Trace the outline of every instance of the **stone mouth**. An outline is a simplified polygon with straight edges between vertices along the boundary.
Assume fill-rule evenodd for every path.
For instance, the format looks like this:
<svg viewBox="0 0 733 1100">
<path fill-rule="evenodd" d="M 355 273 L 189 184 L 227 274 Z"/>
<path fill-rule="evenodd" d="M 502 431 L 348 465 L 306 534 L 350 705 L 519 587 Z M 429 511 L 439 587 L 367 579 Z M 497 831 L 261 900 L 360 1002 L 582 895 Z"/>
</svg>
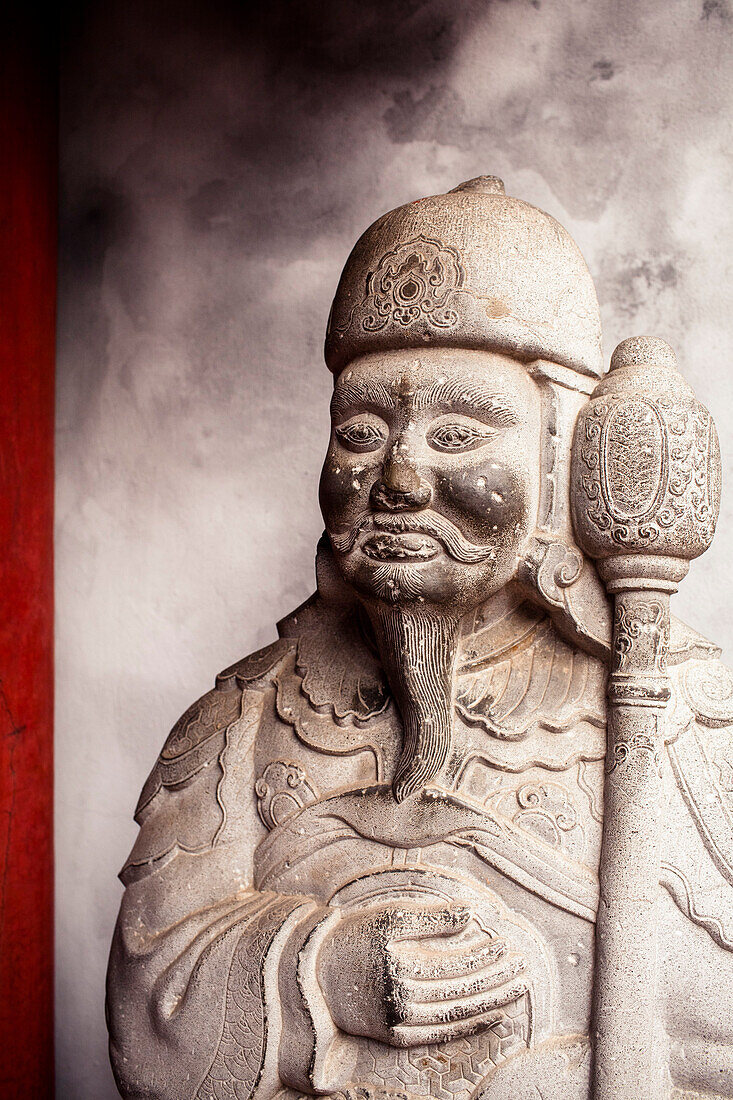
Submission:
<svg viewBox="0 0 733 1100">
<path fill-rule="evenodd" d="M 362 545 L 363 552 L 368 556 L 378 561 L 405 562 L 428 561 L 436 557 L 440 549 L 438 543 L 432 537 L 416 532 L 402 532 L 398 534 L 385 532 L 377 532 L 370 535 Z"/>
</svg>

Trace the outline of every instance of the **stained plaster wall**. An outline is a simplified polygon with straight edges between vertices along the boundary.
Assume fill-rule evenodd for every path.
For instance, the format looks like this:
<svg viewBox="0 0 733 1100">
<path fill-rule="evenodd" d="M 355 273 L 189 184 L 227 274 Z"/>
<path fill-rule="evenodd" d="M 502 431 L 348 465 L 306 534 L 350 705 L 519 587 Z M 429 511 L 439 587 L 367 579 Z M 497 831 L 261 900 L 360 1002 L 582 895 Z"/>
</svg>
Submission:
<svg viewBox="0 0 733 1100">
<path fill-rule="evenodd" d="M 552 212 L 577 237 L 597 282 L 608 352 L 623 337 L 645 332 L 669 338 L 698 393 L 718 415 L 728 476 L 733 458 L 730 385 L 733 228 L 730 199 L 733 8 L 726 0 L 471 0 L 273 2 L 262 6 L 112 0 L 67 10 L 63 55 L 61 281 L 58 372 L 57 633 L 58 1096 L 75 1100 L 106 1100 L 116 1095 L 106 1057 L 102 977 L 121 888 L 114 877 L 135 838 L 132 806 L 169 727 L 221 667 L 274 638 L 274 621 L 306 597 L 313 585 L 312 553 L 320 530 L 315 487 L 326 438 L 329 377 L 321 364 L 321 342 L 333 289 L 350 246 L 364 227 L 384 210 L 482 173 L 500 174 L 510 191 Z M 717 544 L 684 585 L 676 610 L 729 649 L 733 636 L 728 563 L 733 547 L 733 487 L 728 487 Z"/>
</svg>

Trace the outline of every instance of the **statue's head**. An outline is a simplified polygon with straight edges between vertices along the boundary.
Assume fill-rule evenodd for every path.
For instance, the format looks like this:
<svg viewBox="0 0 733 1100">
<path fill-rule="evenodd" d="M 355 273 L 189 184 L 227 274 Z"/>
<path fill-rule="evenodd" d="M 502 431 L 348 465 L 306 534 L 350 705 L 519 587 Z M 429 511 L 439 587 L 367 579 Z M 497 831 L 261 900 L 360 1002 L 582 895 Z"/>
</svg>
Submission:
<svg viewBox="0 0 733 1100">
<path fill-rule="evenodd" d="M 569 453 L 574 421 L 601 373 L 600 320 L 594 288 L 582 256 L 565 230 L 547 214 L 507 195 L 494 177 L 479 177 L 446 194 L 423 199 L 384 215 L 361 236 L 346 264 L 332 308 L 326 340 L 326 360 L 335 377 L 331 440 L 321 479 L 321 505 L 337 568 L 367 609 L 403 721 L 403 752 L 392 784 L 397 799 L 407 798 L 437 777 L 448 760 L 452 734 L 452 677 L 460 618 L 512 582 L 530 580 L 552 607 L 564 605 L 557 586 L 573 581 L 583 560 L 573 543 L 568 504 Z"/>
<path fill-rule="evenodd" d="M 600 325 L 597 301 L 589 272 L 573 240 L 553 218 L 522 201 L 506 196 L 500 180 L 481 176 L 446 194 L 423 199 L 384 215 L 360 238 L 347 262 L 333 303 L 326 341 L 326 360 L 335 377 L 331 440 L 321 479 L 321 505 L 336 560 L 345 579 L 363 596 L 465 610 L 485 600 L 514 577 L 538 529 L 560 539 L 569 537 L 564 462 L 578 408 L 601 374 Z"/>
</svg>

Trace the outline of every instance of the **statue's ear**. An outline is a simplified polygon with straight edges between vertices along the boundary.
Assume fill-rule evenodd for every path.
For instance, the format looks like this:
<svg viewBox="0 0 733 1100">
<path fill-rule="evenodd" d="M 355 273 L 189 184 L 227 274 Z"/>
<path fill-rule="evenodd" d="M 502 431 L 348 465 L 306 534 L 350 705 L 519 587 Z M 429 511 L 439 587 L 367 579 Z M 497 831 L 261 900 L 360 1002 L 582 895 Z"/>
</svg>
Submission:
<svg viewBox="0 0 733 1100">
<path fill-rule="evenodd" d="M 529 541 L 522 556 L 516 579 L 528 593 L 548 611 L 559 631 L 572 642 L 603 661 L 607 661 L 610 653 L 612 630 L 611 608 L 607 595 L 593 564 L 574 543 L 565 538 L 542 531 L 536 531 Z"/>
</svg>

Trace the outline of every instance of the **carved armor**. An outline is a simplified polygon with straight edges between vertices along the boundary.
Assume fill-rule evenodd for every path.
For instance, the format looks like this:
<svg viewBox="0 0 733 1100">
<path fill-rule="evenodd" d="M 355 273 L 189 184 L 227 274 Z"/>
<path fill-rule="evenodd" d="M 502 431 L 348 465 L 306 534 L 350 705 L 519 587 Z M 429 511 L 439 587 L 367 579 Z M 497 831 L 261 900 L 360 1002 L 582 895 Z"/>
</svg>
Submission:
<svg viewBox="0 0 733 1100">
<path fill-rule="evenodd" d="M 137 815 L 142 831 L 121 876 L 128 887 L 113 952 L 112 976 L 122 989 L 111 1021 L 117 1072 L 132 1095 L 205 1099 L 275 1095 L 282 1088 L 363 1096 L 401 1090 L 415 1096 L 466 1098 L 488 1087 L 496 1067 L 520 1050 L 537 1048 L 556 1035 L 588 1034 L 605 748 L 605 673 L 601 663 L 562 639 L 549 618 L 531 604 L 510 601 L 490 623 L 478 611 L 461 639 L 454 712 L 456 733 L 448 781 L 428 788 L 418 802 L 397 806 L 388 788 L 400 748 L 401 724 L 358 606 L 335 606 L 319 595 L 280 624 L 281 640 L 220 674 L 216 686 L 175 725 L 141 797 Z M 322 1003 L 314 962 L 319 936 L 340 913 L 377 896 L 460 899 L 522 960 L 525 990 L 489 1028 L 470 1038 L 406 1050 L 338 1033 Z M 716 951 L 733 949 L 733 758 L 728 727 L 733 721 L 733 678 L 702 638 L 676 626 L 675 697 L 664 767 L 670 808 L 661 888 L 702 932 L 701 956 L 707 966 L 715 965 Z M 217 899 L 209 897 L 212 875 L 219 882 Z M 201 1031 L 201 1004 L 206 1005 L 207 1033 Z M 137 1053 L 126 1048 L 134 1033 Z"/>
</svg>

